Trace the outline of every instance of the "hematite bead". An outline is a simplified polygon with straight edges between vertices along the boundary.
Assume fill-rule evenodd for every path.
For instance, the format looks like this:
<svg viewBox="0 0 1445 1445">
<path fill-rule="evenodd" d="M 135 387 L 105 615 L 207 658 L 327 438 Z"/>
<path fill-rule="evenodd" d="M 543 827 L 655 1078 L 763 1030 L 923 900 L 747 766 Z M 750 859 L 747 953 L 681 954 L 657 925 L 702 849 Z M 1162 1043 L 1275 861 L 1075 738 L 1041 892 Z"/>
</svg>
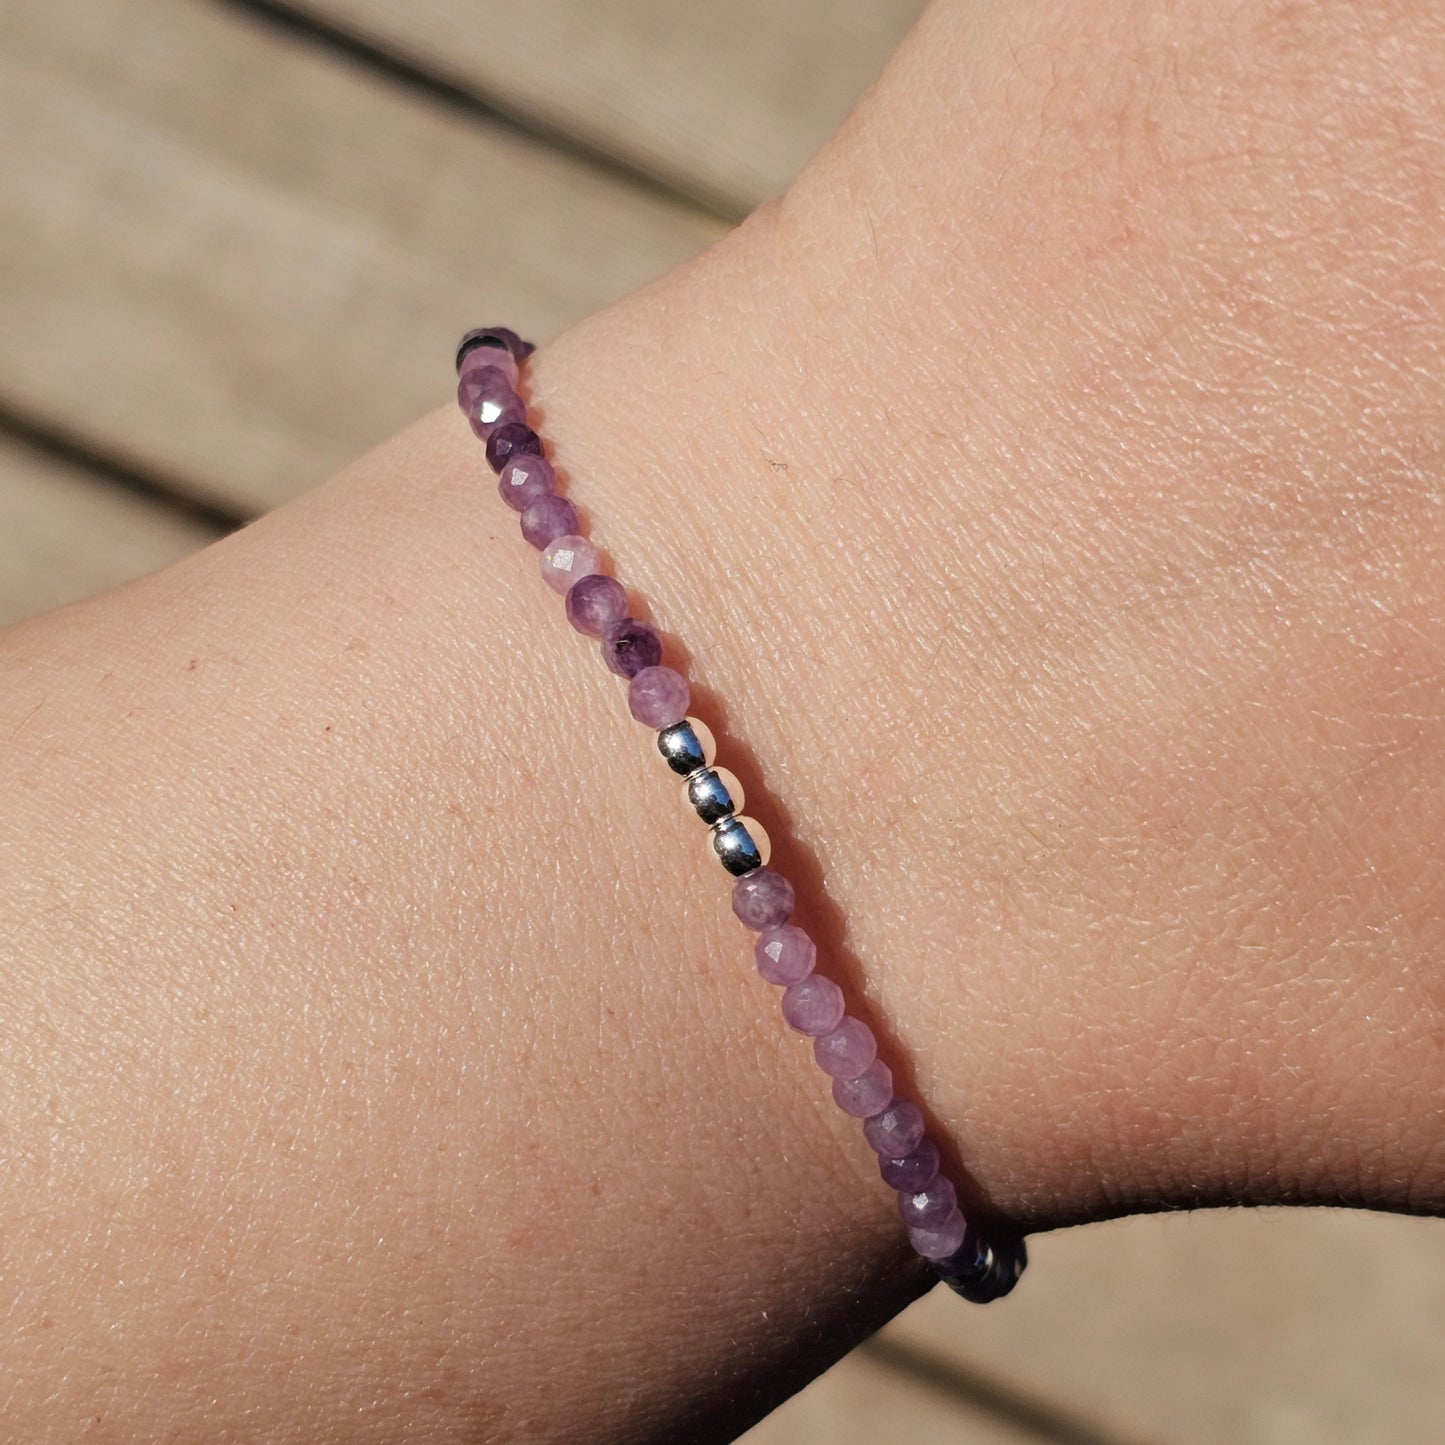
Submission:
<svg viewBox="0 0 1445 1445">
<path fill-rule="evenodd" d="M 728 770 L 708 768 L 693 774 L 684 785 L 686 802 L 706 824 L 714 825 L 743 806 L 743 792 L 736 779 Z"/>
<path fill-rule="evenodd" d="M 770 842 L 766 833 L 756 821 L 747 817 L 732 816 L 714 826 L 712 834 L 713 847 L 727 872 L 739 877 L 755 871 L 765 866 L 770 856 Z"/>
<path fill-rule="evenodd" d="M 671 770 L 685 777 L 702 768 L 710 767 L 716 756 L 716 747 L 711 731 L 698 718 L 688 717 L 681 722 L 658 733 L 658 748 Z"/>
</svg>

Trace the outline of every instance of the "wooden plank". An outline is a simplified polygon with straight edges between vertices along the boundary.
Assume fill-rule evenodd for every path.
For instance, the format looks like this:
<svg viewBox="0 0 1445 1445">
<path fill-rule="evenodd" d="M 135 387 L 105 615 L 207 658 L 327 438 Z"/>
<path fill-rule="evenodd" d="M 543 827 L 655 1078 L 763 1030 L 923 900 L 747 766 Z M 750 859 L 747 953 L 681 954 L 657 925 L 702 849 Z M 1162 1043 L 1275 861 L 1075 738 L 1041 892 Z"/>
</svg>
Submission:
<svg viewBox="0 0 1445 1445">
<path fill-rule="evenodd" d="M 1037 1445 L 1039 1434 L 941 1393 L 928 1390 L 871 1357 L 864 1348 L 853 1353 L 739 1439 L 738 1445 L 887 1445 L 904 1440 L 919 1445 Z"/>
<path fill-rule="evenodd" d="M 90 473 L 0 435 L 0 623 L 8 623 L 75 600 L 163 566 L 215 539 L 221 529 L 177 513 L 153 500 L 109 484 Z"/>
<path fill-rule="evenodd" d="M 923 9 L 923 0 L 727 0 L 638 0 L 600 5 L 593 0 L 531 0 L 524 6 L 484 0 L 289 0 L 284 7 L 317 16 L 473 92 L 512 115 L 565 132 L 737 217 L 782 189 L 850 110 Z"/>
<path fill-rule="evenodd" d="M 1445 1227 L 1440 1222 L 1343 1211 L 1278 1211 L 1163 1215 L 1048 1235 L 1031 1242 L 1032 1268 L 1013 1297 L 984 1309 L 971 1309 L 940 1289 L 898 1318 L 878 1338 L 994 1377 L 1013 1390 L 1098 1422 L 1111 1438 L 1204 1445 L 1413 1445 L 1440 1438 L 1445 1411 Z"/>
<path fill-rule="evenodd" d="M 360 69 L 236 10 L 175 0 L 32 0 L 0 8 L 0 129 L 6 137 L 0 203 L 0 406 L 240 510 L 265 508 L 311 483 L 450 394 L 448 358 L 456 333 L 478 319 L 502 318 L 543 338 L 697 250 L 721 232 L 720 224 L 586 163 Z"/>
</svg>

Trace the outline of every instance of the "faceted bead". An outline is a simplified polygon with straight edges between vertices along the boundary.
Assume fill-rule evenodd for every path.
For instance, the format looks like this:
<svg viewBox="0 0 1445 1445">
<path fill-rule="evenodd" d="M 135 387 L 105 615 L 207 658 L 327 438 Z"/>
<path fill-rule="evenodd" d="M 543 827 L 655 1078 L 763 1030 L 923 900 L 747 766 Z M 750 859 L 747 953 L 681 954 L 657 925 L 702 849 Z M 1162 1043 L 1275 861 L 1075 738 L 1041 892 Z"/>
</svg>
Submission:
<svg viewBox="0 0 1445 1445">
<path fill-rule="evenodd" d="M 877 1046 L 873 1033 L 862 1021 L 852 1017 L 844 1017 L 834 1030 L 816 1039 L 814 1045 L 815 1060 L 823 1072 L 834 1078 L 853 1079 L 863 1073 L 877 1057 Z"/>
<path fill-rule="evenodd" d="M 459 371 L 471 350 L 480 348 L 504 349 L 519 363 L 535 350 L 534 344 L 524 341 L 515 331 L 505 327 L 474 328 L 464 334 L 459 343 L 456 360 Z"/>
<path fill-rule="evenodd" d="M 642 668 L 631 680 L 628 691 L 628 705 L 634 719 L 648 727 L 659 729 L 673 725 L 685 717 L 690 698 L 690 690 L 686 679 L 674 669 L 662 665 Z"/>
<path fill-rule="evenodd" d="M 576 535 L 564 535 L 552 542 L 543 552 L 540 560 L 542 576 L 555 591 L 563 594 L 581 577 L 596 572 L 601 564 L 597 550 L 589 540 Z"/>
<path fill-rule="evenodd" d="M 542 456 L 535 454 L 525 454 L 508 460 L 499 474 L 498 491 L 505 504 L 520 513 L 532 502 L 555 491 L 555 473 L 550 463 Z"/>
<path fill-rule="evenodd" d="M 924 1136 L 924 1122 L 919 1108 L 907 1099 L 895 1097 L 884 1110 L 865 1120 L 864 1127 L 865 1138 L 877 1154 L 891 1158 L 899 1158 L 910 1153 L 918 1147 Z"/>
<path fill-rule="evenodd" d="M 732 906 L 736 917 L 745 927 L 758 932 L 777 928 L 788 921 L 795 904 L 795 892 L 793 886 L 785 876 L 771 869 L 761 867 L 738 880 L 733 889 Z"/>
<path fill-rule="evenodd" d="M 579 579 L 568 592 L 566 598 L 566 616 L 575 629 L 587 636 L 601 637 L 608 627 L 621 620 L 625 614 L 627 601 L 625 590 L 619 582 L 603 574 L 597 573 Z"/>
<path fill-rule="evenodd" d="M 683 802 L 688 811 L 693 812 L 710 826 L 738 811 L 743 806 L 744 796 L 741 785 L 733 773 L 725 768 L 711 768 L 694 773 L 683 786 Z"/>
<path fill-rule="evenodd" d="M 798 983 L 786 989 L 782 998 L 782 1012 L 789 1026 L 803 1034 L 816 1037 L 832 1032 L 843 1018 L 845 1005 L 841 989 L 832 980 L 813 972 Z"/>
<path fill-rule="evenodd" d="M 519 381 L 519 368 L 516 360 L 508 350 L 502 347 L 478 346 L 467 351 L 461 361 L 458 372 L 460 378 L 464 380 L 471 374 L 487 368 L 497 368 L 507 378 L 510 385 L 515 389 Z"/>
<path fill-rule="evenodd" d="M 838 1107 L 851 1117 L 867 1119 L 885 1109 L 893 1097 L 893 1081 L 891 1071 L 881 1060 L 876 1060 L 857 1078 L 851 1080 L 835 1079 L 832 1086 L 833 1098 Z"/>
<path fill-rule="evenodd" d="M 465 411 L 475 436 L 486 442 L 495 430 L 504 425 L 523 425 L 526 414 L 524 404 L 516 394 L 508 388 L 487 390 L 474 397 Z M 502 374 L 490 368 L 483 374 L 499 378 Z"/>
<path fill-rule="evenodd" d="M 901 1157 L 879 1157 L 880 1176 L 892 1188 L 901 1192 L 915 1192 L 928 1186 L 937 1175 L 940 1165 L 940 1155 L 937 1145 L 925 1136 L 912 1152 Z"/>
<path fill-rule="evenodd" d="M 631 679 L 645 668 L 658 665 L 662 655 L 662 643 L 659 634 L 647 623 L 638 619 L 625 617 L 612 625 L 604 632 L 602 650 L 605 664 L 614 674 Z"/>
<path fill-rule="evenodd" d="M 560 538 L 579 535 L 580 521 L 575 507 L 570 500 L 555 493 L 549 493 L 535 499 L 526 506 L 521 515 L 520 526 L 524 539 L 537 549 L 544 549 Z"/>
<path fill-rule="evenodd" d="M 684 776 L 704 767 L 710 767 L 716 758 L 716 746 L 710 729 L 696 717 L 687 717 L 681 722 L 659 733 L 658 748 L 673 771 Z"/>
<path fill-rule="evenodd" d="M 759 973 L 768 982 L 785 987 L 800 981 L 813 971 L 816 960 L 816 945 L 806 931 L 796 925 L 786 924 L 763 931 L 755 945 L 755 956 Z"/>
<path fill-rule="evenodd" d="M 962 1246 L 966 1233 L 966 1226 L 962 1213 L 955 1208 L 949 1216 L 938 1225 L 930 1228 L 914 1228 L 909 1230 L 910 1243 L 916 1251 L 926 1259 L 941 1260 L 949 1258 Z"/>
<path fill-rule="evenodd" d="M 505 462 L 515 455 L 530 454 L 541 455 L 543 450 L 540 436 L 522 421 L 508 421 L 493 427 L 485 439 L 487 461 L 498 474 Z"/>
<path fill-rule="evenodd" d="M 938 1175 L 928 1185 L 917 1191 L 899 1193 L 898 1206 L 900 1217 L 909 1228 L 935 1229 L 944 1223 L 956 1209 L 958 1204 L 955 1186 L 944 1176 Z"/>
</svg>

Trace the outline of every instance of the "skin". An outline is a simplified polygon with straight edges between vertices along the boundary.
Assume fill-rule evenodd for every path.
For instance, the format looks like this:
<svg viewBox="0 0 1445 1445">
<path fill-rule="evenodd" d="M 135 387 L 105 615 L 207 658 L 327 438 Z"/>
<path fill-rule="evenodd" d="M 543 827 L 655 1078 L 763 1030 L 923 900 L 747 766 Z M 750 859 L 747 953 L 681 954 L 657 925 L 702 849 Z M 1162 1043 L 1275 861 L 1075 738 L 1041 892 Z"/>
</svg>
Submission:
<svg viewBox="0 0 1445 1445">
<path fill-rule="evenodd" d="M 546 347 L 530 370 L 530 395 L 595 538 L 661 627 L 800 893 L 799 917 L 968 1174 L 966 1206 L 1037 1230 L 1130 1210 L 1243 1201 L 1338 1202 L 1438 1214 L 1445 1206 L 1444 930 L 1445 546 L 1443 504 L 1445 13 L 1437 4 L 937 4 L 857 113 L 790 191 L 710 253 Z M 173 569 L 0 635 L 0 1076 L 1 1420 L 12 1439 L 725 1440 L 923 1289 L 871 1160 L 752 970 L 720 876 L 614 680 L 558 615 L 455 410 L 442 410 L 294 504 Z"/>
</svg>

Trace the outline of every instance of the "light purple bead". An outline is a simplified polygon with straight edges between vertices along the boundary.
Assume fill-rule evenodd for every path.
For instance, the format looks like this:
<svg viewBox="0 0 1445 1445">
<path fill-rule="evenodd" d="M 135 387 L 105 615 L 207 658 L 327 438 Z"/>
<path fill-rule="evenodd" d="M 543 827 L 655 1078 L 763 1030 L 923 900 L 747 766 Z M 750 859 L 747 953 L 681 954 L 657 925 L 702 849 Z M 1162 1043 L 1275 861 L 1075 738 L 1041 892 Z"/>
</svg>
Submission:
<svg viewBox="0 0 1445 1445">
<path fill-rule="evenodd" d="M 525 454 L 541 455 L 543 450 L 540 437 L 524 421 L 516 420 L 493 426 L 485 436 L 487 461 L 498 474 L 504 464 L 514 456 Z"/>
<path fill-rule="evenodd" d="M 526 506 L 520 518 L 521 533 L 527 542 L 539 549 L 544 549 L 559 538 L 578 535 L 580 522 L 575 506 L 570 500 L 555 493 L 549 493 L 535 499 Z"/>
<path fill-rule="evenodd" d="M 788 921 L 795 904 L 795 893 L 792 885 L 786 877 L 770 868 L 760 867 L 740 878 L 733 887 L 732 906 L 736 917 L 748 929 L 760 932 L 777 928 Z"/>
<path fill-rule="evenodd" d="M 475 397 L 465 410 L 474 435 L 485 441 L 489 440 L 495 431 L 504 426 L 524 424 L 526 412 L 522 401 L 510 388 L 485 391 Z M 490 367 L 482 375 L 501 379 L 501 373 Z M 466 383 L 459 383 L 459 394 L 461 387 Z"/>
<path fill-rule="evenodd" d="M 473 349 L 490 350 L 499 349 L 491 343 L 499 343 L 519 363 L 536 350 L 533 344 L 524 340 L 513 329 L 501 326 L 474 328 L 465 333 L 458 344 L 457 364 L 459 371 Z"/>
<path fill-rule="evenodd" d="M 898 1158 L 880 1157 L 879 1165 L 881 1177 L 892 1188 L 902 1193 L 916 1192 L 928 1186 L 937 1175 L 940 1165 L 940 1155 L 937 1145 L 925 1136 L 913 1152 Z"/>
<path fill-rule="evenodd" d="M 813 971 L 816 960 L 816 944 L 800 926 L 788 924 L 765 930 L 755 943 L 755 956 L 759 973 L 768 982 L 786 987 L 800 981 Z"/>
<path fill-rule="evenodd" d="M 864 1121 L 864 1132 L 868 1143 L 878 1154 L 891 1158 L 899 1158 L 910 1153 L 918 1147 L 924 1136 L 924 1122 L 920 1109 L 909 1100 L 896 1096 L 885 1109 Z"/>
<path fill-rule="evenodd" d="M 543 456 L 525 453 L 506 462 L 499 475 L 498 491 L 504 503 L 520 513 L 531 503 L 555 491 L 555 473 L 551 465 Z"/>
<path fill-rule="evenodd" d="M 628 705 L 634 719 L 648 727 L 659 730 L 680 722 L 686 715 L 690 700 L 690 690 L 686 679 L 672 668 L 655 665 L 641 669 L 630 681 L 628 693 Z"/>
<path fill-rule="evenodd" d="M 856 1118 L 867 1119 L 885 1109 L 893 1097 L 893 1081 L 890 1069 L 880 1060 L 876 1060 L 857 1078 L 849 1080 L 835 1079 L 832 1086 L 833 1100 L 844 1113 Z"/>
<path fill-rule="evenodd" d="M 574 628 L 585 635 L 599 637 L 612 625 L 622 619 L 626 612 L 627 600 L 625 590 L 619 582 L 603 574 L 592 574 L 577 581 L 568 592 L 566 598 L 566 615 Z"/>
<path fill-rule="evenodd" d="M 519 380 L 519 369 L 516 360 L 508 350 L 499 347 L 479 346 L 466 351 L 459 369 L 459 376 L 463 378 L 487 368 L 497 368 L 507 378 L 509 385 L 515 389 Z"/>
<path fill-rule="evenodd" d="M 589 540 L 576 535 L 565 535 L 554 540 L 543 552 L 540 561 L 542 576 L 554 590 L 564 594 L 580 577 L 596 572 L 601 564 L 597 550 Z"/>
<path fill-rule="evenodd" d="M 814 1045 L 815 1060 L 820 1068 L 831 1077 L 846 1079 L 858 1078 L 877 1057 L 876 1041 L 872 1032 L 862 1021 L 851 1017 L 844 1017 L 833 1031 L 816 1038 Z"/>
<path fill-rule="evenodd" d="M 908 1228 L 935 1229 L 942 1225 L 956 1209 L 958 1202 L 955 1187 L 949 1179 L 939 1174 L 924 1188 L 915 1191 L 898 1193 L 898 1206 L 900 1217 Z"/>
<path fill-rule="evenodd" d="M 831 980 L 816 973 L 785 989 L 781 1005 L 784 1018 L 792 1028 L 803 1034 L 816 1037 L 832 1032 L 843 1018 L 845 1005 L 841 989 Z"/>
<path fill-rule="evenodd" d="M 645 668 L 658 665 L 662 655 L 662 643 L 659 634 L 647 623 L 638 619 L 625 617 L 606 628 L 603 635 L 602 652 L 605 665 L 616 675 L 631 679 Z"/>
<path fill-rule="evenodd" d="M 909 1237 L 912 1247 L 925 1258 L 935 1260 L 947 1259 L 961 1249 L 966 1233 L 966 1225 L 962 1213 L 955 1208 L 950 1216 L 936 1227 L 909 1229 Z"/>
</svg>

